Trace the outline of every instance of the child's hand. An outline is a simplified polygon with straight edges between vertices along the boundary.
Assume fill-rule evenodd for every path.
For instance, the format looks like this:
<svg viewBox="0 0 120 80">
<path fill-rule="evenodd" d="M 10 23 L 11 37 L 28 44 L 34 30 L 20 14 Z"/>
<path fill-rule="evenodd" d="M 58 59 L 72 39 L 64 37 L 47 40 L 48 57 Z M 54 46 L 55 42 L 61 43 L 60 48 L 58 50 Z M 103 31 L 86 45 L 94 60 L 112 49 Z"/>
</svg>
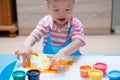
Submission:
<svg viewBox="0 0 120 80">
<path fill-rule="evenodd" d="M 54 56 L 53 57 L 51 60 L 51 65 L 54 66 L 54 63 L 57 62 L 61 61 L 65 61 L 68 56 L 64 53 L 61 51 L 60 51 Z"/>
<path fill-rule="evenodd" d="M 25 59 L 29 58 L 31 53 L 32 53 L 32 48 L 30 47 L 24 47 L 21 49 L 16 51 L 15 54 L 17 55 L 17 59 L 20 59 L 20 56 L 22 56 L 24 60 Z"/>
<path fill-rule="evenodd" d="M 17 55 L 17 59 L 21 59 L 20 58 L 21 55 L 23 59 L 23 65 L 22 63 L 23 67 L 27 67 L 28 66 L 29 67 L 31 65 L 30 56 L 32 53 L 32 49 L 29 47 L 26 48 L 24 48 L 20 50 L 18 50 L 14 53 Z"/>
</svg>

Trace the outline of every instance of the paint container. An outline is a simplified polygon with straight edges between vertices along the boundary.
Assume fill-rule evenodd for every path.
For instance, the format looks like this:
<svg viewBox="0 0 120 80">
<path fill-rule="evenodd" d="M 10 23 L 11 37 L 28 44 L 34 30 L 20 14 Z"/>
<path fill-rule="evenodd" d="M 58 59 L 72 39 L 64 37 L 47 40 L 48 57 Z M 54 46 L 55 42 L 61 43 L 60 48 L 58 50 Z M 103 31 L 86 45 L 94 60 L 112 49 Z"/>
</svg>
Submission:
<svg viewBox="0 0 120 80">
<path fill-rule="evenodd" d="M 97 69 L 92 69 L 94 70 L 91 70 L 88 72 L 89 76 L 89 80 L 102 80 L 103 74 L 103 72 L 102 71 Z"/>
<path fill-rule="evenodd" d="M 102 71 L 103 71 L 103 75 L 106 75 L 107 65 L 107 64 L 101 62 L 97 62 L 97 63 L 93 65 L 94 70 L 95 69 L 98 69 Z"/>
<path fill-rule="evenodd" d="M 89 65 L 83 65 L 81 66 L 80 67 L 80 76 L 83 77 L 88 77 L 88 73 L 91 69 L 91 66 Z"/>
<path fill-rule="evenodd" d="M 109 80 L 120 80 L 120 71 L 116 70 L 113 70 L 108 73 Z"/>
<path fill-rule="evenodd" d="M 28 80 L 39 80 L 40 75 L 40 71 L 38 70 L 29 70 L 28 72 L 27 70 Z"/>
<path fill-rule="evenodd" d="M 13 80 L 25 80 L 26 73 L 24 71 L 20 70 L 17 70 L 12 73 Z"/>
</svg>

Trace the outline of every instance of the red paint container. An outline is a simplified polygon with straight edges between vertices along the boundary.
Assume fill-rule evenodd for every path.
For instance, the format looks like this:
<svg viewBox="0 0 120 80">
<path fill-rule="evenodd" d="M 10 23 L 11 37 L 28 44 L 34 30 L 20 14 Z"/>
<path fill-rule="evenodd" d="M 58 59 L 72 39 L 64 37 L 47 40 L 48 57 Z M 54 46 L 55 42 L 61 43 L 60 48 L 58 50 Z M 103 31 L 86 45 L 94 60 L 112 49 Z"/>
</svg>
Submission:
<svg viewBox="0 0 120 80">
<path fill-rule="evenodd" d="M 81 66 L 80 67 L 80 76 L 84 77 L 88 77 L 88 73 L 91 69 L 91 66 L 89 65 L 83 65 Z"/>
<path fill-rule="evenodd" d="M 95 69 L 98 69 L 102 71 L 104 76 L 105 75 L 106 75 L 107 64 L 101 62 L 97 62 L 97 63 L 93 65 L 94 70 Z"/>
</svg>

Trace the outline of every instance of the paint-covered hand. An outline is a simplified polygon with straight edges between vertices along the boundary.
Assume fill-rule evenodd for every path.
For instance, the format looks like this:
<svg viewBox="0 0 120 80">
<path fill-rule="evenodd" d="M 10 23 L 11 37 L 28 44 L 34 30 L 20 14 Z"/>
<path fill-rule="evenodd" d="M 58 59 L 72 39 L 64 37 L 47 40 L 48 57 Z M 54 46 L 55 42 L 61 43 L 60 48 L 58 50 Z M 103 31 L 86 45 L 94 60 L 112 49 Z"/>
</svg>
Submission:
<svg viewBox="0 0 120 80">
<path fill-rule="evenodd" d="M 31 55 L 35 55 L 38 56 L 38 53 L 34 52 L 32 52 L 32 48 L 30 47 L 25 47 L 21 49 L 16 51 L 15 53 L 17 56 L 18 61 L 19 60 L 21 55 L 23 59 L 22 65 L 24 66 L 22 67 L 30 67 L 31 63 L 30 57 Z"/>
<path fill-rule="evenodd" d="M 56 64 L 57 61 L 57 64 L 60 64 L 59 66 L 65 66 L 64 61 L 66 61 L 68 56 L 68 55 L 65 54 L 61 51 L 59 51 L 56 55 L 55 54 L 51 60 L 51 65 L 54 66 L 56 66 L 53 64 Z M 59 63 L 59 62 L 60 62 L 61 63 Z"/>
<path fill-rule="evenodd" d="M 31 47 L 24 47 L 21 49 L 16 51 L 15 53 L 17 56 L 18 61 L 19 60 L 21 55 L 23 59 L 23 64 L 22 62 L 23 67 L 26 67 L 31 65 L 30 56 L 32 52 L 32 51 Z"/>
</svg>

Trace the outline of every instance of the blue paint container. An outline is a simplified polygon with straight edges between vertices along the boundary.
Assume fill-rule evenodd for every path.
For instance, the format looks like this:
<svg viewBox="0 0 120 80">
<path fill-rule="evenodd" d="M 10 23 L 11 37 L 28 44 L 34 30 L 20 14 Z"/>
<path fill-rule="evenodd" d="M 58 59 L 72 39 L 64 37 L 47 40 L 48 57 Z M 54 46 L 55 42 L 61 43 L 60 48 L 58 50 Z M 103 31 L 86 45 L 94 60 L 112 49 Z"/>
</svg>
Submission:
<svg viewBox="0 0 120 80">
<path fill-rule="evenodd" d="M 40 76 L 39 78 L 40 74 L 40 71 L 38 70 L 29 70 L 28 72 L 27 70 L 28 80 L 39 80 Z"/>
<path fill-rule="evenodd" d="M 109 79 L 112 80 L 120 80 L 120 71 L 116 70 L 113 70 L 109 72 L 108 75 Z"/>
</svg>

